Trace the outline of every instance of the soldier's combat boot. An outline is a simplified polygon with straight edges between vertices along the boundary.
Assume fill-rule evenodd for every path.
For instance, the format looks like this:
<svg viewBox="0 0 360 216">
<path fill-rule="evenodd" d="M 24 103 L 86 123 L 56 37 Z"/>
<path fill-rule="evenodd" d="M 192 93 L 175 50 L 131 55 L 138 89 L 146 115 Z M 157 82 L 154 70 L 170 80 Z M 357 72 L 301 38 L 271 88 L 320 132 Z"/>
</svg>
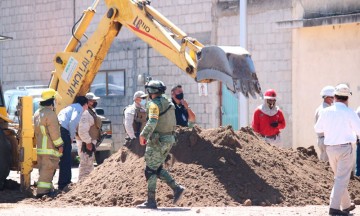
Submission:
<svg viewBox="0 0 360 216">
<path fill-rule="evenodd" d="M 151 192 L 148 192 L 148 197 L 147 201 L 146 201 L 143 203 L 139 205 L 137 205 L 137 208 L 148 209 L 157 209 L 157 204 L 155 198 L 155 193 Z"/>
<path fill-rule="evenodd" d="M 180 201 L 185 190 L 185 187 L 181 186 L 182 185 L 177 185 L 175 189 L 174 190 L 174 198 L 173 203 L 175 204 L 179 201 Z"/>
</svg>

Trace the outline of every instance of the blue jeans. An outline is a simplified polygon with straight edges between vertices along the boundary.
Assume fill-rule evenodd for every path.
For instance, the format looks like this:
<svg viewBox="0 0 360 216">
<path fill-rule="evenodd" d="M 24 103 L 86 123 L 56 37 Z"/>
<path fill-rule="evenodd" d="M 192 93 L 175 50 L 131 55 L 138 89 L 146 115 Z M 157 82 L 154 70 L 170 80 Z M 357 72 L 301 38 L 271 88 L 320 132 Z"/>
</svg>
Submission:
<svg viewBox="0 0 360 216">
<path fill-rule="evenodd" d="M 61 133 L 61 137 L 64 143 L 63 150 L 63 154 L 61 158 L 60 156 L 59 169 L 59 175 L 58 186 L 59 190 L 61 190 L 69 184 L 71 183 L 71 167 L 72 163 L 71 159 L 72 141 L 70 137 L 70 134 L 68 130 L 62 127 L 60 129 Z"/>
<path fill-rule="evenodd" d="M 355 174 L 356 176 L 360 176 L 360 141 L 358 140 L 357 139 L 356 146 L 357 144 L 356 151 L 356 167 Z"/>
</svg>

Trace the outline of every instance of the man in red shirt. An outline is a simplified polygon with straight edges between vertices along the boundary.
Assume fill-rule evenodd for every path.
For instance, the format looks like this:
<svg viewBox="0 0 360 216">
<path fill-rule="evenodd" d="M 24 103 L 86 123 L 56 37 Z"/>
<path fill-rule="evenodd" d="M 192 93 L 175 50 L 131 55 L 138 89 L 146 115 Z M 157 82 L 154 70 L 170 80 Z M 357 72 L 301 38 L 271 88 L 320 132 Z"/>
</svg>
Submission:
<svg viewBox="0 0 360 216">
<path fill-rule="evenodd" d="M 280 136 L 280 130 L 285 128 L 286 125 L 283 113 L 277 105 L 276 107 L 276 93 L 274 89 L 270 89 L 265 92 L 264 97 L 264 103 L 257 107 L 254 113 L 252 123 L 252 127 L 254 131 L 260 134 L 264 138 L 267 143 L 279 145 L 281 141 Z"/>
</svg>

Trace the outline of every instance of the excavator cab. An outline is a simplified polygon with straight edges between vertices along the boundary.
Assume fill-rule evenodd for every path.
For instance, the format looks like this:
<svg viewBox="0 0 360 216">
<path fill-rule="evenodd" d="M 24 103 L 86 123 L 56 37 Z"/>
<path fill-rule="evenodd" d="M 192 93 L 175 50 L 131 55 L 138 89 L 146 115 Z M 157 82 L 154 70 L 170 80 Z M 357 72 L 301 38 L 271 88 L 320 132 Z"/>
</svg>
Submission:
<svg viewBox="0 0 360 216">
<path fill-rule="evenodd" d="M 254 98 L 256 98 L 256 94 L 262 96 L 261 89 L 255 70 L 253 62 L 248 51 L 241 47 L 227 46 L 204 46 L 199 53 L 198 51 L 197 70 L 197 75 L 196 79 L 199 83 L 203 80 L 215 80 L 222 81 L 232 93 L 241 92 L 246 98 L 250 95 Z"/>
</svg>

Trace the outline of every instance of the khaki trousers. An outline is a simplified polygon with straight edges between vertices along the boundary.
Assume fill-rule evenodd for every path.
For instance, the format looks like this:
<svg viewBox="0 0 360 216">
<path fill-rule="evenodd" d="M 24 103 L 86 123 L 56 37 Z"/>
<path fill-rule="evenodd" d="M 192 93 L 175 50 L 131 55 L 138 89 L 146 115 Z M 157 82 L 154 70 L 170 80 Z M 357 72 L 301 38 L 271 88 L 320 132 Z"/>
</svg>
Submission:
<svg viewBox="0 0 360 216">
<path fill-rule="evenodd" d="M 52 180 L 57 168 L 58 168 L 59 158 L 56 157 L 52 155 L 38 155 L 37 161 L 39 169 L 39 177 L 37 185 L 37 194 L 44 194 L 48 193 L 53 189 Z"/>
<path fill-rule="evenodd" d="M 353 166 L 353 152 L 351 143 L 346 145 L 334 145 L 336 146 L 328 145 L 326 147 L 326 151 L 329 158 L 329 162 L 332 169 L 334 173 L 334 184 L 331 192 L 330 201 L 330 208 L 337 209 L 345 209 L 350 207 L 351 203 L 350 196 L 347 188 L 350 180 L 350 176 Z"/>
<path fill-rule="evenodd" d="M 329 161 L 328 156 L 326 152 L 326 146 L 324 144 L 324 136 L 320 137 L 318 137 L 318 147 L 320 152 L 319 153 L 319 160 L 324 161 L 328 161 L 328 159 Z"/>
<path fill-rule="evenodd" d="M 91 157 L 89 157 L 89 155 L 83 152 L 81 152 L 82 141 L 80 140 L 76 140 L 78 148 L 78 154 L 80 158 L 79 171 L 79 175 L 78 180 L 80 181 L 82 180 L 92 172 L 94 168 L 94 165 L 93 165 L 95 158 L 95 151 Z"/>
</svg>

